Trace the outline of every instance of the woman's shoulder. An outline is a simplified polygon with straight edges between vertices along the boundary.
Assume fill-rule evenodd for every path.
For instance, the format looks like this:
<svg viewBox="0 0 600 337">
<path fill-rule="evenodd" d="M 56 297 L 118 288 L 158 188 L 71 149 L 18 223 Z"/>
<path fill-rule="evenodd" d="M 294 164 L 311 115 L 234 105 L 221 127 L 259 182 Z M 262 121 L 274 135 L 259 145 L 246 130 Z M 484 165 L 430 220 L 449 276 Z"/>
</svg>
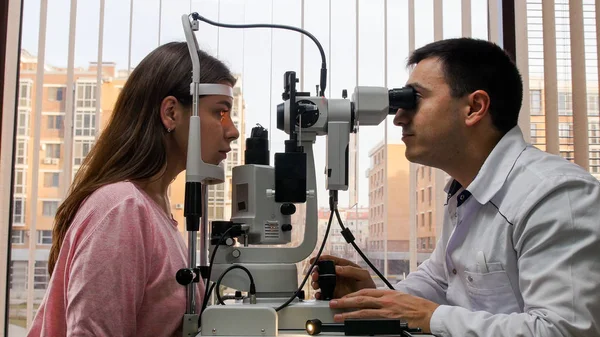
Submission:
<svg viewBox="0 0 600 337">
<path fill-rule="evenodd" d="M 145 196 L 134 183 L 127 181 L 123 181 L 105 185 L 99 188 L 95 191 L 82 203 L 81 208 L 92 208 L 96 210 L 109 210 L 126 202 L 130 203 L 139 204 L 141 205 L 146 203 Z"/>
<path fill-rule="evenodd" d="M 143 217 L 147 216 L 149 208 L 147 198 L 138 188 L 135 184 L 127 181 L 123 181 L 102 186 L 88 196 L 80 206 L 69 228 L 73 235 L 87 237 L 89 233 L 96 231 L 99 228 L 106 228 L 101 224 L 112 223 L 118 223 L 122 226 L 126 226 L 137 217 Z"/>
</svg>

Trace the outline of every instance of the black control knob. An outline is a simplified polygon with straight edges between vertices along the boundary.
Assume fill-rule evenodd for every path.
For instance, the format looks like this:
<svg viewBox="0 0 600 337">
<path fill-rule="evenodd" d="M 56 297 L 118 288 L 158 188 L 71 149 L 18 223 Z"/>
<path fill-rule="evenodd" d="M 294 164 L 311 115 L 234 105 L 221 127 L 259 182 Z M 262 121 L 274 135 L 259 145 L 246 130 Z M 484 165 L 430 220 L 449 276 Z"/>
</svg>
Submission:
<svg viewBox="0 0 600 337">
<path fill-rule="evenodd" d="M 241 291 L 237 290 L 236 292 L 235 290 L 235 294 L 234 297 L 236 300 L 240 300 L 243 299 L 243 296 Z"/>
<path fill-rule="evenodd" d="M 281 230 L 284 232 L 291 231 L 292 229 L 292 225 L 290 224 L 284 224 L 281 226 Z"/>
<path fill-rule="evenodd" d="M 180 269 L 176 274 L 176 278 L 177 282 L 181 285 L 187 285 L 191 283 L 194 279 L 194 274 L 192 270 L 190 269 L 184 268 L 186 269 Z"/>
<path fill-rule="evenodd" d="M 297 298 L 300 300 L 305 300 L 305 292 L 306 291 L 302 290 L 298 293 Z"/>
<path fill-rule="evenodd" d="M 318 267 L 319 276 L 318 280 L 321 294 L 320 297 L 321 300 L 330 300 L 333 298 L 336 282 L 335 265 L 333 261 L 329 260 L 320 260 L 317 265 Z"/>
<path fill-rule="evenodd" d="M 296 206 L 292 203 L 285 203 L 280 206 L 280 210 L 281 214 L 286 215 L 291 215 L 295 213 L 296 211 Z"/>
</svg>

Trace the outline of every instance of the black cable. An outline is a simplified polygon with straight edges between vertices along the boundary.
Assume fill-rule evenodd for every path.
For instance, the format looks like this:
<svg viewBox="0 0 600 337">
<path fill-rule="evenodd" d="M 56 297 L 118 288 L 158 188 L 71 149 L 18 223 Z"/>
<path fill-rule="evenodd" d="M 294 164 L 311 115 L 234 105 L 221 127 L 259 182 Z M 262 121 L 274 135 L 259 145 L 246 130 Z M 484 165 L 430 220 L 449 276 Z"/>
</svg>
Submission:
<svg viewBox="0 0 600 337">
<path fill-rule="evenodd" d="M 233 227 L 234 226 L 230 226 L 221 236 L 216 244 L 211 256 L 208 268 L 207 279 L 207 283 L 205 286 L 205 292 L 202 306 L 200 314 L 202 314 L 208 304 L 209 295 L 212 290 L 214 287 L 214 282 L 212 286 L 213 287 L 209 287 L 212 268 L 218 247 L 224 240 L 226 235 Z"/>
<path fill-rule="evenodd" d="M 200 20 L 212 25 L 220 27 L 229 28 L 275 28 L 295 31 L 305 35 L 309 37 L 316 45 L 320 53 L 322 62 L 320 78 L 320 96 L 324 96 L 326 85 L 327 68 L 326 63 L 326 59 L 325 54 L 323 48 L 319 42 L 314 35 L 303 29 L 291 26 L 275 24 L 228 24 L 215 22 L 204 17 L 195 12 L 189 15 L 194 19 Z"/>
<path fill-rule="evenodd" d="M 255 295 L 256 291 L 255 286 L 254 279 L 250 271 L 245 267 L 241 265 L 232 265 L 222 273 L 215 284 L 216 285 L 216 289 L 215 293 L 217 298 L 218 303 L 222 305 L 225 305 L 220 295 L 220 293 L 219 288 L 222 280 L 226 274 L 230 271 L 234 269 L 241 269 L 246 272 L 250 280 L 250 289 L 249 294 L 254 295 Z"/>
<path fill-rule="evenodd" d="M 211 296 L 210 295 L 214 289 L 216 284 L 216 283 L 213 282 L 209 287 L 206 288 L 209 288 L 208 293 L 209 295 L 207 296 Z M 205 298 L 204 302 L 208 302 L 208 297 L 205 297 Z M 205 309 L 205 307 L 202 308 Z"/>
<path fill-rule="evenodd" d="M 335 209 L 335 213 L 339 224 L 342 230 L 342 234 L 347 242 L 351 244 L 361 257 L 368 265 L 386 285 L 389 288 L 393 290 L 395 289 L 385 277 L 371 262 L 368 258 L 356 244 L 354 241 L 354 238 L 349 229 L 344 226 L 340 215 L 336 206 Z"/>
<path fill-rule="evenodd" d="M 281 310 L 290 304 L 298 295 L 302 290 L 307 280 L 310 276 L 313 269 L 318 262 L 326 243 L 331 226 L 332 221 L 334 213 L 332 209 L 329 219 L 327 227 L 322 241 L 321 246 L 316 256 L 314 261 L 309 269 L 297 291 L 283 304 L 276 309 L 277 312 Z M 331 195 L 330 198 L 331 201 Z"/>
</svg>

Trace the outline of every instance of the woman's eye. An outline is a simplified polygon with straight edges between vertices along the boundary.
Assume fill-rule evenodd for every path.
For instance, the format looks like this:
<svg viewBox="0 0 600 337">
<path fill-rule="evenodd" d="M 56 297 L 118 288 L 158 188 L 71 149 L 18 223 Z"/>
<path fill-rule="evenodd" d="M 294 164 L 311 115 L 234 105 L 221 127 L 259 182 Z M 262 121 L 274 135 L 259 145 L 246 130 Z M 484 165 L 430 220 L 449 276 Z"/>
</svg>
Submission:
<svg viewBox="0 0 600 337">
<path fill-rule="evenodd" d="M 215 113 L 220 119 L 222 122 L 225 119 L 229 112 L 229 110 L 218 109 L 220 110 L 216 110 Z"/>
</svg>

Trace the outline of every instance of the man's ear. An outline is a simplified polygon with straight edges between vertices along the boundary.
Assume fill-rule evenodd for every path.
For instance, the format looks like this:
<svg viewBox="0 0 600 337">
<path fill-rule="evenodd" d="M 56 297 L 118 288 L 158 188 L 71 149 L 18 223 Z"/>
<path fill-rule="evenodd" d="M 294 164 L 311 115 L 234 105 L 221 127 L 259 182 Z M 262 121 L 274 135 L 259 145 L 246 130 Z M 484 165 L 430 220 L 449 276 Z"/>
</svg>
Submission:
<svg viewBox="0 0 600 337">
<path fill-rule="evenodd" d="M 166 96 L 161 103 L 160 112 L 161 120 L 164 126 L 169 132 L 175 129 L 176 124 L 176 118 L 178 118 L 176 111 L 177 99 L 173 96 Z"/>
<path fill-rule="evenodd" d="M 487 92 L 482 90 L 478 90 L 468 95 L 468 104 L 470 108 L 465 117 L 465 122 L 467 126 L 474 126 L 486 116 L 489 114 L 490 98 Z"/>
</svg>

